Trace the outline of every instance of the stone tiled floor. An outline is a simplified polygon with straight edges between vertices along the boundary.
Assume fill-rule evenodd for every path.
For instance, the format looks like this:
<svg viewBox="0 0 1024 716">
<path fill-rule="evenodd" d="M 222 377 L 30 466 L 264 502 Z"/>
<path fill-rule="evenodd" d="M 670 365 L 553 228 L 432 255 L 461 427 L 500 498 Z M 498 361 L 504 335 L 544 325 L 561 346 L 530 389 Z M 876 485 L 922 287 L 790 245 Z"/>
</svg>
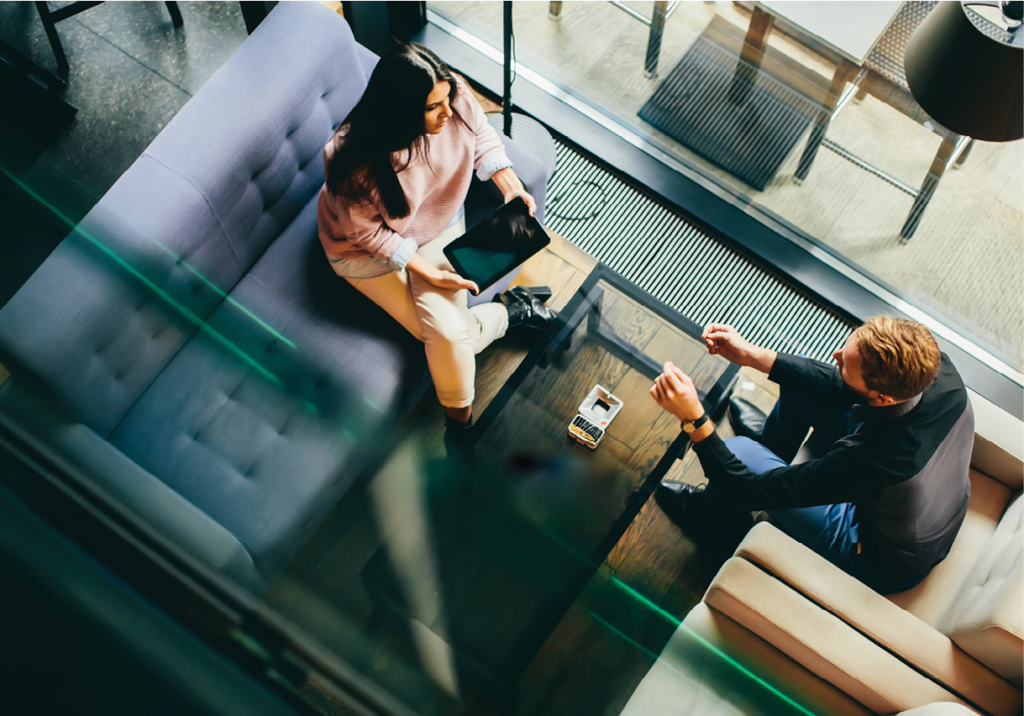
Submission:
<svg viewBox="0 0 1024 716">
<path fill-rule="evenodd" d="M 247 32 L 237 2 L 180 3 L 184 26 L 175 30 L 163 2 L 107 2 L 60 22 L 56 27 L 71 68 L 63 100 L 79 110 L 73 122 L 29 164 L 13 168 L 17 179 L 37 197 L 33 200 L 13 199 L 11 193 L 3 192 L 4 225 L 0 245 L 6 259 L 0 267 L 0 306 L 10 297 L 54 247 L 138 157 L 174 115 L 244 40 Z M 53 72 L 57 66 L 35 7 L 29 2 L 0 3 L 0 38 L 39 65 Z M 11 145 L 22 140 L 7 131 L 0 136 L 0 162 L 10 172 Z M 50 2 L 51 11 L 71 3 Z"/>
<path fill-rule="evenodd" d="M 26 173 L 25 180 L 42 186 L 48 173 L 62 173 L 95 198 L 101 196 L 135 159 L 163 127 L 244 40 L 246 32 L 237 3 L 182 3 L 183 28 L 174 29 L 163 3 L 104 3 L 58 23 L 57 29 L 71 69 L 64 100 L 80 110 L 73 123 Z M 41 66 L 53 70 L 56 64 L 39 18 L 31 3 L 4 3 L 0 5 L 0 36 Z M 51 10 L 71 3 L 50 3 Z"/>
<path fill-rule="evenodd" d="M 791 181 L 805 140 L 800 141 L 765 192 L 757 192 L 640 120 L 636 113 L 661 81 L 642 77 L 648 28 L 606 2 L 564 2 L 560 21 L 548 18 L 548 2 L 520 2 L 513 6 L 518 61 L 599 105 L 625 123 L 638 128 L 775 213 L 828 244 L 866 270 L 987 343 L 1020 365 L 1024 354 L 1024 141 L 1002 144 L 977 142 L 963 168 L 947 171 L 911 242 L 899 244 L 899 231 L 912 203 L 912 198 L 826 149 L 820 150 L 807 180 L 801 187 Z M 861 104 L 849 104 L 831 124 L 827 137 L 912 186 L 919 187 L 941 141 L 938 136 L 870 95 Z M 750 19 L 747 11 L 730 2 L 682 2 L 667 22 L 659 69 L 664 78 L 716 14 L 745 31 Z M 501 4 L 492 2 L 430 2 L 429 8 L 439 10 L 468 30 L 501 47 Z M 834 67 L 776 30 L 769 45 L 825 77 L 831 77 Z M 631 2 L 626 4 L 649 16 L 651 2 Z"/>
</svg>

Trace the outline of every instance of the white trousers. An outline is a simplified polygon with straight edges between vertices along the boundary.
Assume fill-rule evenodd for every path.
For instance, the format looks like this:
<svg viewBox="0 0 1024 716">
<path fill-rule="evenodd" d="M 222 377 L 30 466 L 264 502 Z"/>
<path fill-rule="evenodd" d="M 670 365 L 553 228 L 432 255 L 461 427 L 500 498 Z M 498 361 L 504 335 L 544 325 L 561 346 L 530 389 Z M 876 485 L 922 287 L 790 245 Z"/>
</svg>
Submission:
<svg viewBox="0 0 1024 716">
<path fill-rule="evenodd" d="M 475 382 L 475 356 L 495 340 L 504 336 L 508 326 L 508 312 L 502 304 L 490 303 L 467 307 L 467 290 L 442 290 L 416 274 L 403 269 L 370 279 L 346 279 L 350 284 L 385 310 L 414 336 L 424 343 L 428 366 L 441 406 L 459 408 L 471 406 L 474 398 Z M 442 251 L 447 244 L 465 233 L 465 223 L 463 219 L 417 250 L 417 254 L 434 266 L 449 271 L 453 270 Z"/>
</svg>

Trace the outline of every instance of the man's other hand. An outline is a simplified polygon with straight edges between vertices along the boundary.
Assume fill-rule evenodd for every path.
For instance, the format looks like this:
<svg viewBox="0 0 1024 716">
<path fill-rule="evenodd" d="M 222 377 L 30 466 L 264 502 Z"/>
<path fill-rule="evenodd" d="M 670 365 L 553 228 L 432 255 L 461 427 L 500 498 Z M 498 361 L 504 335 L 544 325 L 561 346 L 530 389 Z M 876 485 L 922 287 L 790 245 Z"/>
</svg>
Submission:
<svg viewBox="0 0 1024 716">
<path fill-rule="evenodd" d="M 651 395 L 660 407 L 675 416 L 682 422 L 695 421 L 701 417 L 705 412 L 691 378 L 670 362 L 666 362 L 663 367 L 663 372 L 656 380 L 650 391 Z"/>
<path fill-rule="evenodd" d="M 726 324 L 711 323 L 704 329 L 702 336 L 710 354 L 715 355 L 720 355 L 738 365 L 751 367 L 767 374 L 771 372 L 777 353 L 754 345 L 742 337 L 734 327 Z"/>
</svg>

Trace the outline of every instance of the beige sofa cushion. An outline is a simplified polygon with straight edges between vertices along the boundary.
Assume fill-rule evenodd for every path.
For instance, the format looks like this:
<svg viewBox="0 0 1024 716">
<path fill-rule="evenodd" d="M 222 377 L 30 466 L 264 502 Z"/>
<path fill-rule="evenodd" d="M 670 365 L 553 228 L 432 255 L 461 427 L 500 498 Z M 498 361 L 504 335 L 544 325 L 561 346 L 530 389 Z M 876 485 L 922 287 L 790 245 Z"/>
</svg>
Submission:
<svg viewBox="0 0 1024 716">
<path fill-rule="evenodd" d="M 940 701 L 963 702 L 955 696 L 858 632 L 834 615 L 822 609 L 785 584 L 744 559 L 733 557 L 725 563 L 713 581 L 703 601 L 770 643 L 792 659 L 876 713 L 888 714 Z"/>
<path fill-rule="evenodd" d="M 1021 705 L 1021 691 L 1005 681 L 963 651 L 947 637 L 909 613 L 891 603 L 862 583 L 831 564 L 821 556 L 769 524 L 760 524 L 753 527 L 736 550 L 736 555 L 756 564 L 844 621 L 873 641 L 893 653 L 955 694 L 990 713 L 1005 716 L 1016 714 Z"/>
<path fill-rule="evenodd" d="M 971 496 L 967 514 L 951 549 L 945 560 L 938 564 L 924 581 L 912 589 L 887 597 L 890 601 L 908 611 L 927 623 L 934 626 L 946 611 L 974 566 L 985 545 L 991 537 L 1010 499 L 1011 491 L 1007 486 L 971 468 L 970 474 Z"/>
<path fill-rule="evenodd" d="M 1024 484 L 1024 423 L 973 391 L 967 389 L 975 416 L 975 437 L 971 462 L 973 467 L 983 473 L 1005 484 L 1013 490 L 1021 489 Z"/>
<path fill-rule="evenodd" d="M 946 702 L 939 702 L 903 712 L 897 716 L 977 716 L 977 712 L 973 710 L 963 706 Z"/>
<path fill-rule="evenodd" d="M 832 714 L 836 716 L 866 716 L 871 713 L 861 705 L 794 662 L 776 649 L 732 620 L 701 602 L 689 614 L 666 645 L 656 662 L 637 688 L 622 712 L 622 716 L 722 716 L 764 714 Z"/>
<path fill-rule="evenodd" d="M 1024 675 L 1024 560 L 1024 502 L 1019 493 L 1006 512 L 950 607 L 937 626 L 966 651 L 1004 677 L 1020 685 Z"/>
</svg>

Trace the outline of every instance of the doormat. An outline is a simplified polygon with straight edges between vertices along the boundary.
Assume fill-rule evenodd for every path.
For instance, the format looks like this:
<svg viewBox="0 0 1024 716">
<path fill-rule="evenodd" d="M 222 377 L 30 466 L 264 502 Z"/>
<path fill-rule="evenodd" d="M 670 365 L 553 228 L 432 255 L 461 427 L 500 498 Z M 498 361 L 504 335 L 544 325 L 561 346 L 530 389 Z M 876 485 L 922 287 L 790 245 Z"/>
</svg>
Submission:
<svg viewBox="0 0 1024 716">
<path fill-rule="evenodd" d="M 827 94 L 828 80 L 769 47 L 757 74 L 745 60 L 737 71 L 744 32 L 717 16 L 684 55 L 640 110 L 639 117 L 703 157 L 760 191 L 768 185 L 820 109 Z"/>
</svg>

